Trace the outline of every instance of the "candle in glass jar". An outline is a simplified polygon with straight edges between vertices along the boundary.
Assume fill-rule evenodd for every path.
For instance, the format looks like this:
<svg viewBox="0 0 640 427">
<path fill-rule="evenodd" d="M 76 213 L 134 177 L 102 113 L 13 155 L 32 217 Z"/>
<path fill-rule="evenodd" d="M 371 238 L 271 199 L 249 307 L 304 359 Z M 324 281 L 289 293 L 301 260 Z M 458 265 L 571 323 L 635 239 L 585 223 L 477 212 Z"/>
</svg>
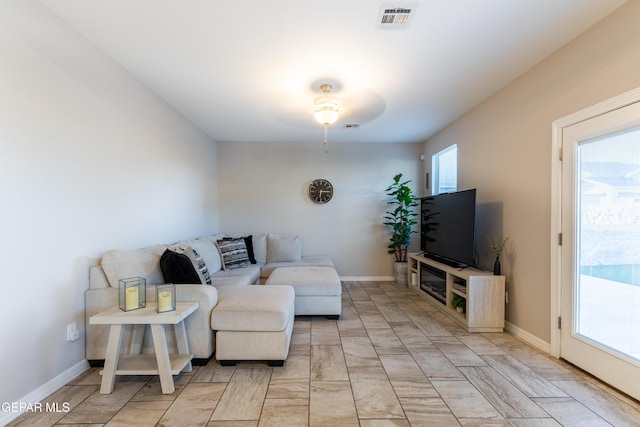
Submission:
<svg viewBox="0 0 640 427">
<path fill-rule="evenodd" d="M 163 291 L 158 294 L 158 311 L 161 312 L 168 311 L 172 310 L 172 297 L 171 292 L 167 291 Z"/>
<path fill-rule="evenodd" d="M 138 287 L 132 287 L 126 289 L 125 296 L 125 306 L 126 310 L 130 310 L 137 309 L 139 305 L 139 294 Z"/>
</svg>

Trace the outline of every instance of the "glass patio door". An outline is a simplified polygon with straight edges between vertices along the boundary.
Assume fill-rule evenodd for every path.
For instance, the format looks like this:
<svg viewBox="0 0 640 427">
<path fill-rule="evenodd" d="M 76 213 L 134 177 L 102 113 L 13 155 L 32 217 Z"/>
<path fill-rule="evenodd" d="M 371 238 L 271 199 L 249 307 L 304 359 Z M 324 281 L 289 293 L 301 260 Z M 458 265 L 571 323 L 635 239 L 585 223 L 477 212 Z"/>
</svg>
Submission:
<svg viewBox="0 0 640 427">
<path fill-rule="evenodd" d="M 562 259 L 560 356 L 590 372 L 608 383 L 640 400 L 640 286 L 640 102 L 579 123 L 564 129 L 562 140 L 563 153 L 562 172 Z"/>
</svg>

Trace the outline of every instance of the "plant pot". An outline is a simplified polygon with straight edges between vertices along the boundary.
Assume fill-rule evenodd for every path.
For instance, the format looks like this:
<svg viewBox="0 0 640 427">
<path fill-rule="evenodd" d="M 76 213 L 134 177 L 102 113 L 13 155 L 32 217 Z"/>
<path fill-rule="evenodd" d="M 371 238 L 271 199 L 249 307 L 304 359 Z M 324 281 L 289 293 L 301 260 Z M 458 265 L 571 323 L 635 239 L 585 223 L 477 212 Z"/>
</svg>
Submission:
<svg viewBox="0 0 640 427">
<path fill-rule="evenodd" d="M 408 262 L 394 262 L 394 279 L 397 284 L 406 286 L 408 282 Z"/>
<path fill-rule="evenodd" d="M 496 275 L 501 275 L 501 265 L 499 257 L 496 257 L 494 264 L 493 270 L 493 274 Z"/>
<path fill-rule="evenodd" d="M 464 311 L 464 307 L 460 306 L 458 306 L 456 307 L 455 308 L 458 313 L 463 313 Z"/>
</svg>

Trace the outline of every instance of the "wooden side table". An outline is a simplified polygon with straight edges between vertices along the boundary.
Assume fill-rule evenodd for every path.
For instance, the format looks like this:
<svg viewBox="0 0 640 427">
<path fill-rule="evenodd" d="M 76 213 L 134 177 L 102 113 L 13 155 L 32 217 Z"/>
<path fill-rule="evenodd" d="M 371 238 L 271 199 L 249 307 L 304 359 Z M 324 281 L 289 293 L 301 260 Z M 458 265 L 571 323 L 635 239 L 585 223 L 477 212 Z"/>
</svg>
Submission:
<svg viewBox="0 0 640 427">
<path fill-rule="evenodd" d="M 110 394 L 113 390 L 116 375 L 159 375 L 163 395 L 175 392 L 173 375 L 178 375 L 181 371 L 191 372 L 191 360 L 193 356 L 189 351 L 184 319 L 197 310 L 200 305 L 196 302 L 177 302 L 175 311 L 157 313 L 154 307 L 147 307 L 133 311 L 125 312 L 118 307 L 114 307 L 90 317 L 90 324 L 97 324 L 110 325 L 110 329 L 100 391 L 101 394 Z M 133 332 L 131 348 L 128 355 L 120 355 L 122 328 L 129 325 L 133 328 Z M 141 354 L 143 336 L 145 325 L 150 325 L 154 345 L 155 355 Z M 174 325 L 178 350 L 178 354 L 169 355 L 165 332 L 163 325 Z"/>
</svg>

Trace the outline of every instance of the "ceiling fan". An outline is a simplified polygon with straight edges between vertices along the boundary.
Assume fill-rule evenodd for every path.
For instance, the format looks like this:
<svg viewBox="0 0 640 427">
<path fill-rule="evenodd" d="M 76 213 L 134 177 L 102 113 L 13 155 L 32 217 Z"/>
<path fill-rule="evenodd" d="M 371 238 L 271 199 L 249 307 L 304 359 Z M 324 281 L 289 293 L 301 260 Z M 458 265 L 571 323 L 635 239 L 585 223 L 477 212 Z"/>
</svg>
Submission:
<svg viewBox="0 0 640 427">
<path fill-rule="evenodd" d="M 275 120 L 297 128 L 306 129 L 313 129 L 323 125 L 325 136 L 325 149 L 327 128 L 340 129 L 353 129 L 372 121 L 381 115 L 387 106 L 383 98 L 375 92 L 370 90 L 352 90 L 344 88 L 338 81 L 327 79 L 323 81 L 316 81 L 307 88 L 296 92 L 286 92 L 277 95 L 269 106 L 270 114 Z"/>
</svg>

